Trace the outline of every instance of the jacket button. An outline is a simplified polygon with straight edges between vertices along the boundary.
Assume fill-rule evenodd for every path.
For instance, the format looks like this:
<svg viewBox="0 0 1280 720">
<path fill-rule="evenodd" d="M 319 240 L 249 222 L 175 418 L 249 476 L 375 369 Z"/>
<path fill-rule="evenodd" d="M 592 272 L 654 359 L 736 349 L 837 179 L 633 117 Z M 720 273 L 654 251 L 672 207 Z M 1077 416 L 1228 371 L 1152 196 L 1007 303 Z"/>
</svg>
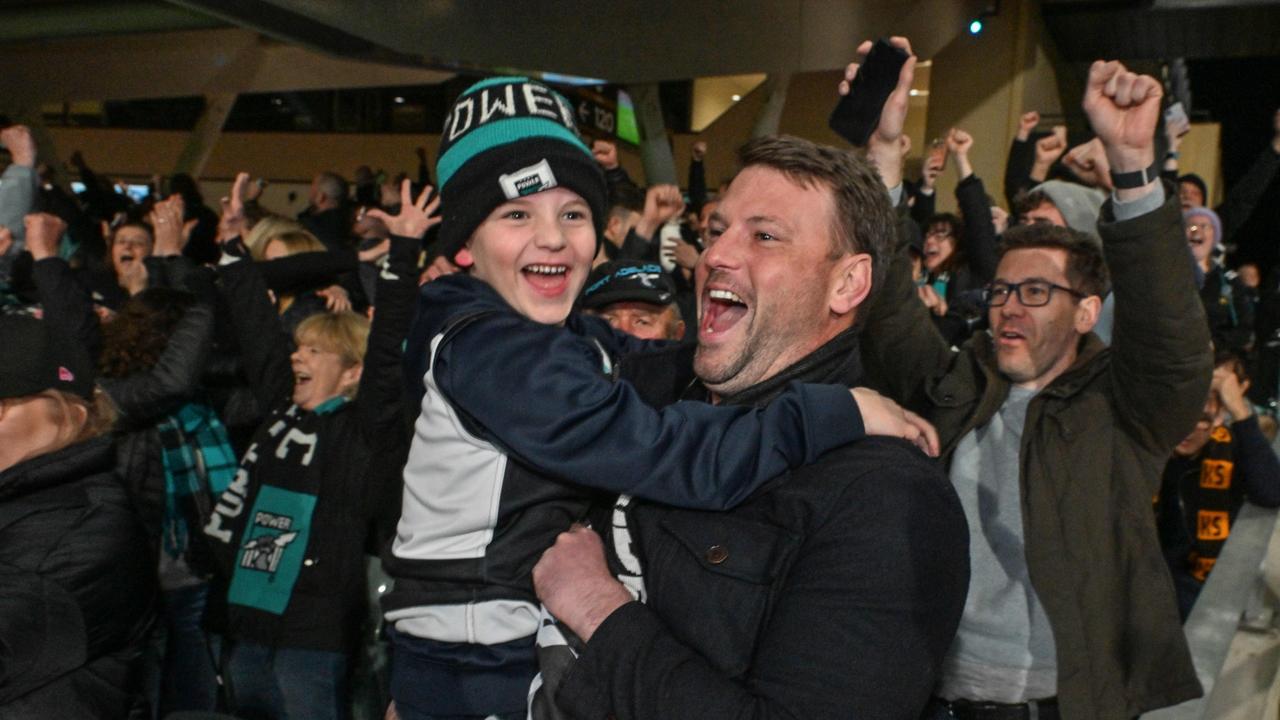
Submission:
<svg viewBox="0 0 1280 720">
<path fill-rule="evenodd" d="M 728 557 L 728 549 L 721 545 L 713 545 L 706 551 L 706 558 L 707 562 L 713 565 L 718 565 L 723 563 Z"/>
</svg>

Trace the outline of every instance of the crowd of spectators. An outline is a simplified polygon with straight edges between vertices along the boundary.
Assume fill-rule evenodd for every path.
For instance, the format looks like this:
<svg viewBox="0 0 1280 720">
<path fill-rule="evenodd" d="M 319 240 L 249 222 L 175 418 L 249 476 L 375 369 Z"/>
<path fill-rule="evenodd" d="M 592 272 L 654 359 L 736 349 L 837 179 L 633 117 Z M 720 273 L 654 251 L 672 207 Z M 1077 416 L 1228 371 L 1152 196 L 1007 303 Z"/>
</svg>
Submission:
<svg viewBox="0 0 1280 720">
<path fill-rule="evenodd" d="M 622 167 L 614 141 L 580 136 L 567 102 L 536 80 L 489 77 L 462 93 L 446 121 L 433 186 L 424 149 L 414 176 L 319 171 L 296 219 L 262 204 L 263 181 L 242 172 L 214 210 L 191 176 L 156 177 L 144 201 L 120 193 L 76 151 L 69 163 L 84 191 L 64 191 L 21 124 L 0 130 L 8 161 L 0 186 L 0 712 L 5 717 L 161 718 L 188 710 L 252 719 L 316 718 L 1132 717 L 1200 694 L 1182 629 L 1245 501 L 1280 507 L 1280 463 L 1273 449 L 1280 382 L 1280 272 L 1235 259 L 1255 257 L 1239 232 L 1280 170 L 1280 116 L 1253 166 L 1213 210 L 1202 178 L 1178 172 L 1179 146 L 1189 126 L 1166 119 L 1161 83 L 1109 61 L 1092 65 L 1082 106 L 1093 134 L 1079 139 L 1026 111 L 1010 148 L 982 148 L 967 129 L 952 128 L 926 151 L 917 178 L 907 178 L 905 121 L 915 59 L 905 38 L 891 41 L 907 58 L 870 139 L 838 149 L 783 135 L 747 142 L 735 177 L 709 191 L 703 142 L 694 143 L 686 187 L 638 184 Z M 970 157 L 1005 151 L 1004 198 L 990 196 Z M 938 212 L 937 180 L 954 170 L 956 213 Z M 857 87 L 854 62 L 837 92 Z"/>
</svg>

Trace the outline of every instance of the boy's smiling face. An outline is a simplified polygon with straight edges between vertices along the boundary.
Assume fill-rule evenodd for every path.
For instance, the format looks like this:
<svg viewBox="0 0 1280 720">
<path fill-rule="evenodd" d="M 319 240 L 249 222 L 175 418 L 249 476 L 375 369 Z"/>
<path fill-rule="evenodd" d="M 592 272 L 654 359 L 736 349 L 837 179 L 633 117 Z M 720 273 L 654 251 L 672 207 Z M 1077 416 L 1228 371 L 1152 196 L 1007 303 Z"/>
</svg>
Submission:
<svg viewBox="0 0 1280 720">
<path fill-rule="evenodd" d="M 578 194 L 564 187 L 555 187 L 541 192 L 507 201 L 495 208 L 479 226 L 457 258 L 459 265 L 472 266 L 472 274 L 490 285 L 519 313 L 543 324 L 560 324 L 564 322 L 584 284 L 596 251 L 596 237 L 590 207 Z"/>
</svg>

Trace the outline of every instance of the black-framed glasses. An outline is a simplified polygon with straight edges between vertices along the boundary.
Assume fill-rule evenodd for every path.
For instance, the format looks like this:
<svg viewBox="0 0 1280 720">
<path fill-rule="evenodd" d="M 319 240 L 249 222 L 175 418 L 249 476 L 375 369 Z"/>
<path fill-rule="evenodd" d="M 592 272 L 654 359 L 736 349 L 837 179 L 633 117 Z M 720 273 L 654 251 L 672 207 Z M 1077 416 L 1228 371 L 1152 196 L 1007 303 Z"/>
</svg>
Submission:
<svg viewBox="0 0 1280 720">
<path fill-rule="evenodd" d="M 992 282 L 985 289 L 985 298 L 988 305 L 994 307 L 1004 306 L 1011 296 L 1016 294 L 1020 304 L 1026 307 L 1038 307 L 1046 305 L 1051 301 L 1053 291 L 1058 290 L 1068 293 L 1078 298 L 1085 298 L 1085 294 L 1068 287 L 1055 284 L 1042 280 L 1028 280 L 1018 283 Z"/>
</svg>

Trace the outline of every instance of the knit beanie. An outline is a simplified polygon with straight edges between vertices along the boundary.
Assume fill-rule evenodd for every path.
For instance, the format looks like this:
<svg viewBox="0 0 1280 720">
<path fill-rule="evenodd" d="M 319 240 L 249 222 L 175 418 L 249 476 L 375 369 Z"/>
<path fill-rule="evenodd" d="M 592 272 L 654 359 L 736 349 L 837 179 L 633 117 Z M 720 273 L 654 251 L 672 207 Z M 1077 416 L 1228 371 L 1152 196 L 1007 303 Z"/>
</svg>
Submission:
<svg viewBox="0 0 1280 720">
<path fill-rule="evenodd" d="M 580 195 L 591 209 L 598 247 L 608 208 L 605 175 L 578 134 L 572 106 L 559 94 L 542 84 L 522 77 L 497 77 L 478 82 L 462 93 L 445 120 L 437 166 L 437 179 L 443 216 L 436 251 L 451 260 L 495 207 L 507 201 L 556 187 L 564 187 Z"/>
</svg>

